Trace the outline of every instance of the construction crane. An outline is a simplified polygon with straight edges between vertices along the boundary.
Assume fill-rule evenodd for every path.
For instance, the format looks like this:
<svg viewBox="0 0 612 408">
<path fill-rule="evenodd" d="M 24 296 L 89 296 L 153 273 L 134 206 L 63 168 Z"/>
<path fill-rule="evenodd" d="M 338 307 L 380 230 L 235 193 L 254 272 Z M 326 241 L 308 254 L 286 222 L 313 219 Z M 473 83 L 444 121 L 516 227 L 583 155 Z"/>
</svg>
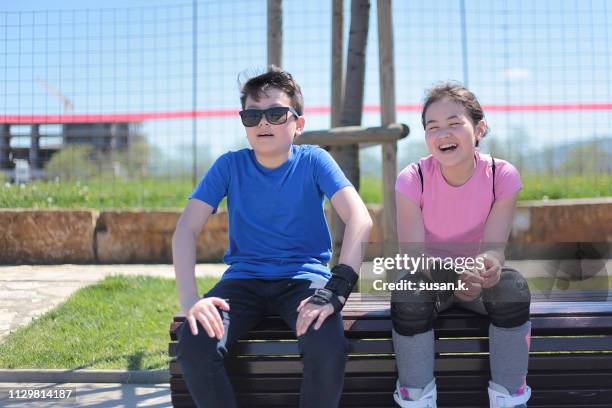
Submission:
<svg viewBox="0 0 612 408">
<path fill-rule="evenodd" d="M 37 81 L 41 86 L 45 88 L 47 92 L 48 92 L 63 102 L 65 112 L 71 112 L 74 110 L 74 106 L 71 100 L 61 93 L 61 91 L 52 85 L 47 82 L 46 80 L 38 78 Z"/>
</svg>

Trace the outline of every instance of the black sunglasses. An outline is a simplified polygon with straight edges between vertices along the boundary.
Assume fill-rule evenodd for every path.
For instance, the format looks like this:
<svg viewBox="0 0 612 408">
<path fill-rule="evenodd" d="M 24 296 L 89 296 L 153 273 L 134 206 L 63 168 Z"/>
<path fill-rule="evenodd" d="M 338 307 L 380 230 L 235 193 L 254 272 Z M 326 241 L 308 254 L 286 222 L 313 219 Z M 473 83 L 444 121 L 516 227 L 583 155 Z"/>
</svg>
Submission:
<svg viewBox="0 0 612 408">
<path fill-rule="evenodd" d="M 278 125 L 286 123 L 288 118 L 288 112 L 291 112 L 296 118 L 300 116 L 293 107 L 272 107 L 265 110 L 253 109 L 248 109 L 240 111 L 240 115 L 242 122 L 245 127 L 253 127 L 259 124 L 263 115 L 265 115 L 267 121 L 271 124 Z"/>
</svg>

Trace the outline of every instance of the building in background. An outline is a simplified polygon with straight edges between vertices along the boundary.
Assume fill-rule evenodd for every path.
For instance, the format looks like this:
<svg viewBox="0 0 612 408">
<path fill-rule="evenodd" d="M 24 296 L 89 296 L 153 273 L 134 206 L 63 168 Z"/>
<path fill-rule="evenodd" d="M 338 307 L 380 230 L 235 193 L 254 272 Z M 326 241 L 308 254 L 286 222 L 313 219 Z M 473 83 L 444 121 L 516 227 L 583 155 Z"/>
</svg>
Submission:
<svg viewBox="0 0 612 408">
<path fill-rule="evenodd" d="M 111 156 L 115 153 L 124 152 L 129 152 L 132 144 L 141 134 L 142 122 L 103 122 L 89 123 L 67 123 L 59 124 L 59 132 L 56 125 L 54 131 L 48 133 L 44 130 L 49 127 L 50 123 L 35 123 L 27 125 L 8 123 L 0 124 L 0 170 L 8 175 L 10 180 L 15 180 L 15 160 L 25 160 L 29 165 L 29 171 L 31 179 L 43 179 L 47 178 L 45 167 L 53 155 L 70 145 L 81 145 L 93 147 L 93 155 L 100 153 Z M 16 141 L 21 138 L 21 143 L 11 143 L 11 139 Z M 29 143 L 23 143 L 23 139 L 29 139 Z M 40 143 L 48 139 L 50 143 Z"/>
</svg>

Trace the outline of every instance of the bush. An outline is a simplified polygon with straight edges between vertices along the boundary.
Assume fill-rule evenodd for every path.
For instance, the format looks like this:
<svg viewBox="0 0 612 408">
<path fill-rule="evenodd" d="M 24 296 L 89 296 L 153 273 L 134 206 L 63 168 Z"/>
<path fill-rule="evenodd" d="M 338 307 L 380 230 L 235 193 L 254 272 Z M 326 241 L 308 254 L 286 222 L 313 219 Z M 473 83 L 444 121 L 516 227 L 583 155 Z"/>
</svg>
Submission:
<svg viewBox="0 0 612 408">
<path fill-rule="evenodd" d="M 51 160 L 47 163 L 46 168 L 49 178 L 59 178 L 62 180 L 89 179 L 103 172 L 100 165 L 100 161 L 96 159 L 96 153 L 91 145 L 68 145 L 63 148 L 52 156 Z"/>
</svg>

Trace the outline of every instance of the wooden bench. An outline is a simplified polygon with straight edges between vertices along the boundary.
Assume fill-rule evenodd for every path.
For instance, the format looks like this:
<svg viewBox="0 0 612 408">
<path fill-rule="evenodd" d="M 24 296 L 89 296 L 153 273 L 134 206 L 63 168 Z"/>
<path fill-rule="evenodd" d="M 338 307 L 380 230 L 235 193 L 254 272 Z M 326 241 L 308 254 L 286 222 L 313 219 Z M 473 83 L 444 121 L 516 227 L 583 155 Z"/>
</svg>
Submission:
<svg viewBox="0 0 612 408">
<path fill-rule="evenodd" d="M 531 307 L 532 337 L 528 382 L 533 390 L 529 408 L 546 407 L 612 407 L 612 302 L 608 292 L 569 292 L 556 302 L 534 294 Z M 235 388 L 239 405 L 246 407 L 297 407 L 302 368 L 294 335 L 278 317 L 269 317 L 249 333 L 248 337 L 231 348 L 225 363 Z M 388 298 L 354 293 L 343 311 L 345 333 L 350 345 L 341 407 L 394 407 L 392 393 L 397 375 L 391 339 L 391 327 Z M 456 307 L 441 314 L 436 323 L 436 351 L 435 372 L 438 389 L 438 402 L 440 407 L 488 407 L 487 386 L 490 377 L 488 355 L 488 318 Z M 177 313 L 170 327 L 171 342 L 169 346 L 172 401 L 175 407 L 195 407 L 182 377 L 180 365 L 176 360 L 176 330 L 185 317 Z"/>
</svg>

